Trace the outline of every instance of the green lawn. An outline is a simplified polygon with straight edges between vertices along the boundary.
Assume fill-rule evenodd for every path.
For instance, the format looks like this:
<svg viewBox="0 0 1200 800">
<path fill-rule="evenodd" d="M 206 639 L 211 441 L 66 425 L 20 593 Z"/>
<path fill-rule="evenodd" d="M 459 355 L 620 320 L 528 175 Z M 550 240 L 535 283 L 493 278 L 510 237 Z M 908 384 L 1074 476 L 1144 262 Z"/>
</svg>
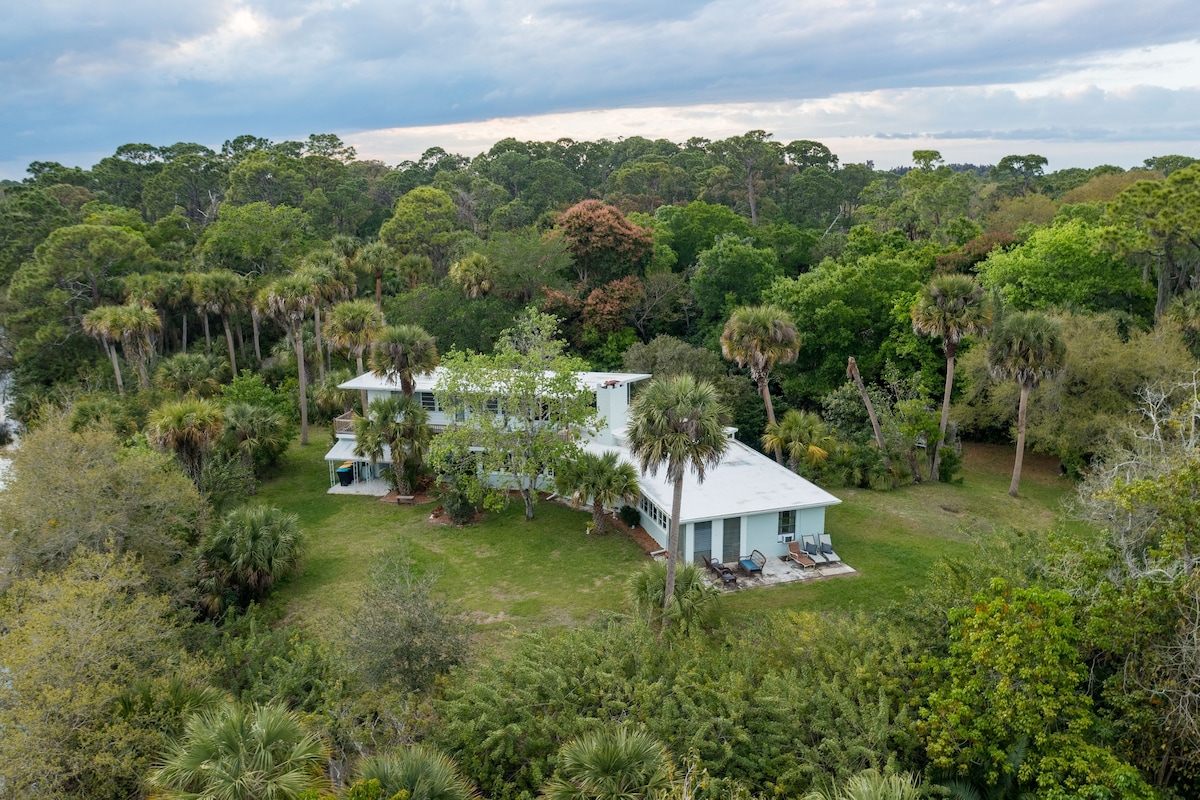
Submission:
<svg viewBox="0 0 1200 800">
<path fill-rule="evenodd" d="M 278 478 L 263 485 L 257 499 L 297 513 L 309 539 L 303 574 L 283 585 L 277 596 L 291 618 L 319 631 L 336 630 L 343 612 L 355 603 L 370 563 L 382 552 L 403 546 L 420 566 L 441 570 L 441 588 L 467 610 L 487 639 L 500 640 L 541 626 L 578 624 L 605 610 L 624 609 L 624 578 L 646 561 L 642 550 L 623 535 L 587 536 L 582 532 L 589 515 L 551 503 L 538 504 L 536 521 L 526 523 L 519 500 L 501 515 L 487 515 L 480 524 L 459 529 L 429 522 L 430 506 L 398 507 L 367 497 L 327 495 L 328 475 L 321 445 L 292 446 Z M 1030 531 L 1048 530 L 1060 518 L 1059 505 L 1073 487 L 1048 460 L 1027 455 L 1020 499 L 1007 496 L 1012 448 L 974 444 L 968 448 L 962 484 L 915 485 L 893 492 L 836 490 L 843 503 L 828 512 L 827 526 L 839 555 L 860 573 L 855 576 L 745 591 L 729 595 L 726 606 L 732 614 L 783 608 L 805 609 L 875 607 L 901 598 L 926 578 L 930 564 L 941 556 L 970 546 L 970 532 L 1011 526 Z"/>
</svg>

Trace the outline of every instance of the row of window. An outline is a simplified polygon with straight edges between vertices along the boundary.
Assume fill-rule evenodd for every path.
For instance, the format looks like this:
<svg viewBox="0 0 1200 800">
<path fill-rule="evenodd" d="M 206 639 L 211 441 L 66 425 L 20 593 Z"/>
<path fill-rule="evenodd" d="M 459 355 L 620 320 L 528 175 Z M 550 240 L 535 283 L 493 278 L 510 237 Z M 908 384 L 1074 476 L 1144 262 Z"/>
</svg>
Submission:
<svg viewBox="0 0 1200 800">
<path fill-rule="evenodd" d="M 653 520 L 664 530 L 669 528 L 670 522 L 670 518 L 657 505 L 650 501 L 643 495 L 640 502 L 639 507 L 643 514 Z"/>
<path fill-rule="evenodd" d="M 429 392 L 419 392 L 418 394 L 421 405 L 426 411 L 433 412 L 438 412 L 443 410 L 435 395 Z M 492 413 L 498 413 L 499 409 L 499 401 L 495 398 L 490 398 L 485 403 L 486 410 Z"/>
</svg>

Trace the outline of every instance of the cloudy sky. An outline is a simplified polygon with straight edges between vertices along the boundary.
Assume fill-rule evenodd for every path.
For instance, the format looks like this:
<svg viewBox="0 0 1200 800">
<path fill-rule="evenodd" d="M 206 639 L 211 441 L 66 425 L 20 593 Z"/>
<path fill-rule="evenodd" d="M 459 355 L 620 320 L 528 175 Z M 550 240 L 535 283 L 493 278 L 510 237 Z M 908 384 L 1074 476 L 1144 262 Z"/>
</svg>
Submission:
<svg viewBox="0 0 1200 800">
<path fill-rule="evenodd" d="M 190 0 L 0 0 L 0 177 L 19 178 L 33 159 L 89 166 L 124 143 L 195 141 L 214 147 L 243 132 L 282 141 L 330 131 L 357 146 L 360 156 L 397 163 L 435 144 L 472 157 L 506 135 L 523 139 L 727 136 L 762 128 L 781 140 L 819 138 L 845 161 L 873 160 L 879 168 L 909 163 L 912 149 L 939 148 L 949 162 L 993 163 L 1005 154 L 1035 152 L 1050 157 L 1050 169 L 1111 163 L 1132 167 L 1148 156 L 1177 153 L 1200 157 L 1200 19 L 1195 0 L 1037 0 L 504 0 Z"/>
</svg>

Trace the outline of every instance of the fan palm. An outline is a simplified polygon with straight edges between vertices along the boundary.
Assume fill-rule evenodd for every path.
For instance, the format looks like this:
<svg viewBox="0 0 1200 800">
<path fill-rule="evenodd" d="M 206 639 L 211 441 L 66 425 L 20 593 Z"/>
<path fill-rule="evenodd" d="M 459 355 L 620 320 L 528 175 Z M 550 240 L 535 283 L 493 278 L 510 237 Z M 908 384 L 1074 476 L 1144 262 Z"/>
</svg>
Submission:
<svg viewBox="0 0 1200 800">
<path fill-rule="evenodd" d="M 721 594 L 720 590 L 704 580 L 704 573 L 696 564 L 684 564 L 677 572 L 671 602 L 667 607 L 667 618 L 680 633 L 686 634 L 709 623 L 717 601 Z M 633 574 L 629 583 L 629 593 L 633 606 L 639 613 L 649 616 L 663 609 L 666 580 L 666 563 L 654 560 Z"/>
<path fill-rule="evenodd" d="M 168 448 L 174 452 L 185 472 L 199 486 L 205 456 L 212 444 L 220 436 L 223 425 L 223 415 L 220 406 L 210 400 L 198 399 L 183 400 L 165 403 L 152 411 L 149 416 L 147 429 L 150 439 L 158 446 Z"/>
<path fill-rule="evenodd" d="M 296 516 L 268 506 L 243 506 L 227 513 L 201 546 L 201 583 L 205 593 L 204 604 L 209 613 L 216 615 L 224 611 L 227 598 L 232 597 L 240 608 L 244 608 L 254 601 L 264 598 L 278 580 L 290 574 L 298 567 L 303 548 L 304 539 Z"/>
<path fill-rule="evenodd" d="M 220 317 L 224 330 L 232 375 L 238 374 L 232 327 L 230 321 L 231 315 L 245 307 L 250 299 L 246 282 L 241 276 L 227 269 L 216 269 L 196 276 L 194 284 L 194 294 L 197 304 L 207 313 L 215 313 Z"/>
<path fill-rule="evenodd" d="M 357 374 L 362 374 L 364 370 L 363 356 L 365 351 L 374 344 L 384 329 L 383 318 L 369 300 L 353 300 L 337 304 L 331 310 L 328 317 L 328 335 L 331 342 L 337 347 L 346 350 L 356 358 Z M 362 389 L 360 397 L 363 415 L 367 414 L 367 398 L 366 391 Z"/>
<path fill-rule="evenodd" d="M 111 305 L 95 307 L 87 312 L 82 319 L 82 326 L 84 331 L 98 340 L 102 345 L 111 362 L 119 395 L 124 395 L 124 385 L 116 350 L 115 343 L 120 336 L 119 321 L 119 307 Z"/>
<path fill-rule="evenodd" d="M 472 253 L 455 262 L 449 267 L 449 279 L 462 289 L 467 298 L 474 299 L 488 295 L 494 286 L 492 261 L 483 253 Z"/>
<path fill-rule="evenodd" d="M 144 389 L 150 389 L 148 364 L 155 351 L 154 335 L 161 330 L 161 318 L 154 308 L 135 303 L 131 303 L 118 307 L 113 324 L 117 326 L 126 358 L 134 363 L 139 377 L 139 385 Z"/>
<path fill-rule="evenodd" d="M 919 335 L 941 338 L 947 366 L 939 429 L 939 439 L 935 446 L 930 475 L 931 480 L 939 480 L 940 452 L 944 445 L 948 421 L 957 349 L 964 338 L 983 335 L 991 326 L 992 316 L 989 304 L 985 302 L 983 289 L 971 276 L 958 274 L 945 274 L 936 277 L 920 291 L 918 302 L 910 309 L 914 332 Z"/>
<path fill-rule="evenodd" d="M 846 781 L 839 790 L 815 791 L 805 795 L 804 800 L 918 800 L 926 795 L 917 776 L 909 773 L 885 774 L 873 769 L 868 769 L 856 774 Z"/>
<path fill-rule="evenodd" d="M 1019 312 L 1006 315 L 1000 324 L 992 333 L 985 356 L 986 363 L 996 380 L 1015 380 L 1020 388 L 1018 415 L 1018 430 L 1014 468 L 1009 494 L 1016 498 L 1018 493 L 1025 440 L 1028 396 L 1042 381 L 1058 373 L 1064 366 L 1066 354 L 1060 326 L 1057 322 L 1038 312 Z"/>
<path fill-rule="evenodd" d="M 354 428 L 356 440 L 355 454 L 369 459 L 374 463 L 385 458 L 385 454 L 390 451 L 395 488 L 399 494 L 411 494 L 416 482 L 420 475 L 431 436 L 428 420 L 428 413 L 413 397 L 401 395 L 378 399 L 371 403 L 368 417 L 354 417 Z"/>
<path fill-rule="evenodd" d="M 390 798 L 405 791 L 410 800 L 476 800 L 478 794 L 462 776 L 454 762 L 447 756 L 433 749 L 417 745 L 387 754 L 372 756 L 363 759 L 355 772 L 359 781 L 378 781 L 382 791 L 380 796 Z"/>
<path fill-rule="evenodd" d="M 320 772 L 328 753 L 318 739 L 306 731 L 298 715 L 279 704 L 255 705 L 248 708 L 238 704 L 229 704 L 217 709 L 198 713 L 189 718 L 182 738 L 168 747 L 160 766 L 149 778 L 153 796 L 167 800 L 210 798 L 216 800 L 292 800 L 308 790 L 324 788 L 325 782 Z"/>
<path fill-rule="evenodd" d="M 156 382 L 164 390 L 191 397 L 205 398 L 214 396 L 220 389 L 221 366 L 214 359 L 199 353 L 179 353 L 164 360 L 159 364 L 156 374 Z"/>
<path fill-rule="evenodd" d="M 224 438 L 239 453 L 246 468 L 252 472 L 256 472 L 256 462 L 272 463 L 286 447 L 289 439 L 288 421 L 280 412 L 272 408 L 244 402 L 236 402 L 227 406 L 224 411 Z"/>
<path fill-rule="evenodd" d="M 821 418 L 816 414 L 806 411 L 788 410 L 779 423 L 769 423 L 761 439 L 764 449 L 786 454 L 789 465 L 793 470 L 799 471 L 802 465 L 815 468 L 824 464 L 829 455 L 830 449 L 836 441 Z"/>
<path fill-rule="evenodd" d="M 412 396 L 415 388 L 414 379 L 416 375 L 429 373 L 441 362 L 436 344 L 436 338 L 417 325 L 397 325 L 384 328 L 369 359 L 369 364 L 373 373 L 381 378 L 395 376 L 399 381 L 404 395 Z"/>
<path fill-rule="evenodd" d="M 350 289 L 343 277 L 344 265 L 342 259 L 331 250 L 321 250 L 306 257 L 304 266 L 297 273 L 310 283 L 313 300 L 312 308 L 318 357 L 318 370 L 320 378 L 324 376 L 326 354 L 322 331 L 322 310 L 325 304 L 347 297 Z"/>
<path fill-rule="evenodd" d="M 293 274 L 278 279 L 267 287 L 262 298 L 270 315 L 285 326 L 296 355 L 298 378 L 298 391 L 301 419 L 301 445 L 308 445 L 308 430 L 307 379 L 303 338 L 303 320 L 308 310 L 314 303 L 312 285 L 303 275 Z"/>
<path fill-rule="evenodd" d="M 800 344 L 799 335 L 789 312 L 774 306 L 744 306 L 735 310 L 726 324 L 721 335 L 722 352 L 725 358 L 736 362 L 740 368 L 748 368 L 764 402 L 769 424 L 774 424 L 776 420 L 769 390 L 770 375 L 775 365 L 790 363 L 796 360 Z M 782 453 L 776 450 L 776 459 L 782 464 Z"/>
<path fill-rule="evenodd" d="M 556 487 L 559 493 L 571 496 L 573 501 L 580 504 L 592 502 L 593 531 L 598 534 L 604 533 L 606 524 L 604 508 L 615 506 L 618 501 L 636 502 L 639 491 L 637 469 L 629 462 L 621 460 L 615 451 L 599 455 L 584 451 L 572 461 L 565 464 L 555 472 Z"/>
<path fill-rule="evenodd" d="M 356 263 L 360 269 L 374 278 L 375 286 L 375 300 L 376 310 L 382 315 L 382 293 L 383 281 L 386 271 L 390 268 L 394 267 L 398 259 L 397 253 L 382 241 L 375 241 L 363 247 Z"/>
<path fill-rule="evenodd" d="M 664 795 L 671 785 L 671 763 L 664 747 L 647 733 L 621 727 L 600 730 L 569 742 L 560 750 L 558 771 L 542 790 L 544 800 L 646 800 Z"/>
<path fill-rule="evenodd" d="M 665 467 L 667 477 L 673 484 L 671 516 L 669 523 L 666 585 L 663 597 L 664 609 L 668 609 L 674 592 L 676 564 L 679 547 L 679 524 L 684 476 L 690 470 L 695 472 L 699 481 L 703 481 L 707 470 L 717 465 L 729 444 L 723 425 L 728 412 L 712 384 L 683 374 L 654 380 L 637 396 L 631 407 L 627 435 L 631 452 L 638 460 L 642 471 L 655 475 L 660 467 Z"/>
</svg>

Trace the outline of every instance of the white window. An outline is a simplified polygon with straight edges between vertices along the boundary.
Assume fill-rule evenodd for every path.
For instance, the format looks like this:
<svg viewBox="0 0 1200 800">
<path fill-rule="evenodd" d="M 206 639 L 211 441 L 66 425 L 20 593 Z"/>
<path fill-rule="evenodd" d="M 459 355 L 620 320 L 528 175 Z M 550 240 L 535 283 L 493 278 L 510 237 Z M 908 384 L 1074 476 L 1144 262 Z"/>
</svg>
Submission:
<svg viewBox="0 0 1200 800">
<path fill-rule="evenodd" d="M 420 392 L 419 395 L 421 405 L 426 411 L 433 412 L 440 410 L 435 395 L 429 392 Z"/>
<path fill-rule="evenodd" d="M 778 540 L 780 543 L 796 541 L 796 516 L 797 512 L 793 509 L 779 512 L 779 523 Z"/>
</svg>

